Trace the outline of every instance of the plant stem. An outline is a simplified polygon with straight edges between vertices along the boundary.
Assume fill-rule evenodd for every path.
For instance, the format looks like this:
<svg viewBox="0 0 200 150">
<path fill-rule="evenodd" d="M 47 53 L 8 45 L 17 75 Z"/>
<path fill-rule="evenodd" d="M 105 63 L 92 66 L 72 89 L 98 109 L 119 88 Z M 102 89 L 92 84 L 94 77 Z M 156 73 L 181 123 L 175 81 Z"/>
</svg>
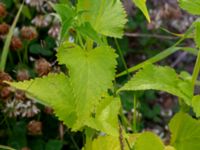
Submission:
<svg viewBox="0 0 200 150">
<path fill-rule="evenodd" d="M 134 109 L 133 116 L 133 132 L 136 133 L 137 133 L 137 101 L 136 94 L 134 92 L 133 106 L 134 104 L 133 109 Z"/>
<path fill-rule="evenodd" d="M 93 41 L 88 38 L 86 42 L 86 48 L 89 52 L 92 48 L 93 50 Z"/>
<path fill-rule="evenodd" d="M 192 85 L 195 86 L 195 83 L 198 77 L 200 69 L 200 50 L 199 50 L 197 58 L 194 69 L 192 76 Z"/>
<path fill-rule="evenodd" d="M 24 51 L 25 49 L 24 54 L 23 60 L 27 65 L 28 63 L 28 48 L 29 42 L 27 41 L 25 41 L 25 46 Z"/>
<path fill-rule="evenodd" d="M 70 134 L 70 138 L 72 142 L 77 150 L 81 150 L 80 149 L 77 144 L 75 140 L 74 141 L 74 137 Z"/>
<path fill-rule="evenodd" d="M 157 62 L 161 60 L 178 51 L 178 50 L 182 50 L 190 52 L 194 54 L 194 51 L 190 48 L 177 47 L 177 45 L 179 45 L 183 40 L 184 42 L 184 39 L 188 37 L 189 34 L 193 32 L 192 28 L 189 28 L 184 35 L 185 36 L 183 36 L 173 45 L 169 48 L 168 48 L 162 52 L 151 58 L 139 64 L 128 69 L 129 74 L 130 73 L 135 71 L 141 68 L 145 65 L 148 64 L 152 64 Z M 117 78 L 127 74 L 127 70 L 124 71 L 116 75 Z"/>
<path fill-rule="evenodd" d="M 23 3 L 22 3 L 19 9 L 12 25 L 7 36 L 4 47 L 3 46 L 3 51 L 1 56 L 0 69 L 2 71 L 6 70 L 5 69 L 5 67 L 6 63 L 9 50 L 10 43 L 13 35 L 14 29 L 16 25 L 20 15 L 23 7 Z"/>
<path fill-rule="evenodd" d="M 22 63 L 22 59 L 19 51 L 17 51 L 18 58 L 20 63 Z"/>
<path fill-rule="evenodd" d="M 17 150 L 10 147 L 2 145 L 0 145 L 0 149 L 7 150 Z"/>
<path fill-rule="evenodd" d="M 121 150 L 124 150 L 124 140 L 122 128 L 121 124 L 119 122 L 119 138 L 120 146 Z"/>
<path fill-rule="evenodd" d="M 92 150 L 92 140 L 94 132 L 92 129 L 88 128 L 85 129 L 86 141 L 85 146 L 85 150 Z"/>
<path fill-rule="evenodd" d="M 125 69 L 127 74 L 129 77 L 130 79 L 131 76 L 128 70 L 128 69 L 125 59 L 124 59 L 122 51 L 116 38 L 114 38 L 115 43 L 117 47 L 117 49 L 119 53 L 120 57 Z"/>
</svg>

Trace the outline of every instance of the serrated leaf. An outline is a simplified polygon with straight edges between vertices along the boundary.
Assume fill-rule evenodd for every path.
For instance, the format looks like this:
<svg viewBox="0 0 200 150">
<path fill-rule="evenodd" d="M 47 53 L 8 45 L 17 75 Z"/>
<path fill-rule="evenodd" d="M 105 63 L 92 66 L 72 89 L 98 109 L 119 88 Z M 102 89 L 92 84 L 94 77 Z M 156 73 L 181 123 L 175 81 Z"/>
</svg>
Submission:
<svg viewBox="0 0 200 150">
<path fill-rule="evenodd" d="M 162 150 L 164 149 L 164 145 L 160 138 L 156 135 L 153 133 L 149 132 L 145 132 L 141 134 L 137 139 L 135 143 L 135 150 Z"/>
<path fill-rule="evenodd" d="M 143 13 L 148 21 L 149 23 L 151 21 L 150 18 L 146 4 L 146 0 L 132 0 L 135 4 Z"/>
<path fill-rule="evenodd" d="M 92 145 L 92 150 L 121 150 L 120 141 L 119 142 L 119 137 L 107 136 L 99 136 L 98 138 L 93 140 Z M 124 135 L 123 139 L 124 149 L 125 150 L 130 150 L 125 139 L 126 138 L 129 143 L 130 146 L 133 146 L 134 144 L 134 143 L 139 135 L 140 134 L 127 134 L 129 135 Z"/>
<path fill-rule="evenodd" d="M 93 27 L 97 32 L 107 36 L 113 37 L 117 37 L 119 38 L 123 36 L 123 28 L 127 21 L 126 16 L 126 14 L 122 4 L 120 1 L 121 0 L 101 0 L 103 1 L 95 0 L 81 0 L 80 2 L 79 0 L 77 7 L 79 12 L 81 11 L 85 11 L 85 13 L 83 13 L 82 18 L 83 22 L 90 22 Z"/>
<path fill-rule="evenodd" d="M 37 79 L 21 82 L 16 82 L 8 83 L 12 86 L 18 89 L 20 89 L 28 92 L 31 96 L 35 98 L 41 103 L 49 106 L 53 108 L 55 113 L 59 118 L 60 120 L 64 121 L 64 123 L 70 127 L 72 127 L 75 122 L 77 118 L 75 110 L 75 106 L 70 83 L 68 77 L 66 76 L 62 73 L 58 74 L 49 74 L 48 76 L 41 78 L 35 78 Z"/>
<path fill-rule="evenodd" d="M 115 98 L 110 96 L 106 96 L 108 97 L 103 98 L 98 106 L 97 105 L 95 117 L 91 117 L 87 122 L 86 124 L 90 127 L 104 132 L 110 135 L 114 136 L 118 136 L 119 131 L 118 122 L 118 115 L 120 107 L 120 100 L 119 98 Z"/>
<path fill-rule="evenodd" d="M 89 22 L 85 22 L 85 23 L 80 25 L 80 26 L 76 28 L 79 33 L 83 36 L 87 36 L 88 37 L 94 41 L 100 44 L 102 44 L 102 42 L 98 34 L 93 28 Z"/>
<path fill-rule="evenodd" d="M 185 10 L 194 15 L 200 15 L 200 8 L 199 10 L 200 6 L 200 1 L 198 0 L 179 0 L 179 4 L 181 8 Z"/>
<path fill-rule="evenodd" d="M 116 55 L 113 49 L 108 46 L 104 46 L 98 47 L 89 51 L 83 49 L 77 45 L 72 43 L 64 42 L 58 50 L 57 57 L 60 64 L 65 64 L 69 70 L 70 81 L 73 88 L 73 93 L 75 98 L 76 112 L 78 113 L 78 117 L 80 122 L 85 122 L 90 114 L 93 110 L 95 106 L 101 98 L 102 94 L 106 92 L 112 86 L 112 82 L 114 78 L 115 74 L 115 68 L 117 63 L 116 60 Z"/>
<path fill-rule="evenodd" d="M 151 65 L 147 65 L 141 70 L 137 72 L 133 78 L 120 89 L 118 90 L 121 91 L 127 91 L 146 90 L 151 90 L 149 89 L 164 91 L 177 96 L 181 98 L 185 101 L 186 104 L 191 105 L 191 100 L 193 96 L 193 88 L 191 82 L 182 79 L 176 74 L 175 70 L 169 67 L 164 67 Z"/>
<path fill-rule="evenodd" d="M 70 8 L 68 4 L 55 4 L 54 3 L 53 8 L 57 13 L 60 17 L 61 21 L 64 22 L 68 20 L 69 20 L 74 17 L 76 13 L 75 12 L 71 6 Z"/>
<path fill-rule="evenodd" d="M 68 31 L 70 28 L 73 20 L 72 19 L 70 20 L 66 20 L 63 22 L 62 23 L 61 32 L 60 30 L 60 35 L 61 41 L 64 41 L 67 36 Z"/>
<path fill-rule="evenodd" d="M 194 96 L 192 100 L 192 107 L 194 111 L 195 112 L 197 117 L 200 117 L 200 95 L 196 95 L 198 96 Z"/>
<path fill-rule="evenodd" d="M 195 27 L 195 35 L 194 39 L 196 44 L 199 49 L 200 47 L 200 22 L 196 22 L 194 23 Z M 199 6 L 199 8 L 200 8 L 200 7 Z"/>
<path fill-rule="evenodd" d="M 166 146 L 164 150 L 176 150 L 174 147 L 170 146 Z"/>
<path fill-rule="evenodd" d="M 200 142 L 199 144 L 200 136 L 200 121 L 194 119 L 187 114 L 182 112 L 178 113 L 172 118 L 172 119 L 169 124 L 169 127 L 172 135 L 171 136 L 171 142 L 170 140 L 171 145 L 175 147 L 178 150 L 199 150 L 200 148 Z"/>
</svg>

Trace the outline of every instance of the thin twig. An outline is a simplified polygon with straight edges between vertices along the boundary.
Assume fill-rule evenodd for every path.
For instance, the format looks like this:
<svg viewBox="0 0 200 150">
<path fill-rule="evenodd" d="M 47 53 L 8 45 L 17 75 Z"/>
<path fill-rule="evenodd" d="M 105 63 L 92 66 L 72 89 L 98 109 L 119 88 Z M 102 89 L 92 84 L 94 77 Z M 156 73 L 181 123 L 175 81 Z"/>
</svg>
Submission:
<svg viewBox="0 0 200 150">
<path fill-rule="evenodd" d="M 124 140 L 122 128 L 121 124 L 119 122 L 119 134 L 120 148 L 122 150 L 124 150 Z"/>
<path fill-rule="evenodd" d="M 179 37 L 172 36 L 168 36 L 156 34 L 150 34 L 136 33 L 125 33 L 125 36 L 130 37 L 138 37 L 151 38 L 166 39 L 172 40 L 173 39 L 178 39 Z"/>
<path fill-rule="evenodd" d="M 181 53 L 178 57 L 174 62 L 175 63 L 172 63 L 171 67 L 174 67 L 178 64 L 185 58 L 188 53 L 186 52 L 182 52 L 184 53 Z"/>
</svg>

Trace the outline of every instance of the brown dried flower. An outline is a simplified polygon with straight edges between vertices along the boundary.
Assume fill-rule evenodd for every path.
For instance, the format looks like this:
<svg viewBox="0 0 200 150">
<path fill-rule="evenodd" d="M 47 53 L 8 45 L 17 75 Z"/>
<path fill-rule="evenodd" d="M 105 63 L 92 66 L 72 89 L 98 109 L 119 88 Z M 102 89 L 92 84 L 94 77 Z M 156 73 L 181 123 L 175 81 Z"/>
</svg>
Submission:
<svg viewBox="0 0 200 150">
<path fill-rule="evenodd" d="M 24 147 L 20 150 L 31 150 L 31 149 L 27 147 Z"/>
<path fill-rule="evenodd" d="M 36 38 L 37 38 L 37 32 L 35 28 L 33 27 L 24 27 L 26 26 L 22 27 L 21 32 L 21 34 L 22 38 L 30 41 Z"/>
<path fill-rule="evenodd" d="M 15 98 L 16 100 L 20 100 L 24 101 L 26 99 L 25 92 L 21 90 L 16 90 L 15 93 Z"/>
<path fill-rule="evenodd" d="M 29 122 L 27 126 L 28 132 L 30 135 L 41 135 L 42 133 L 42 122 L 33 120 Z"/>
<path fill-rule="evenodd" d="M 30 78 L 29 71 L 26 69 L 21 69 L 17 71 L 17 80 L 19 81 L 28 80 Z"/>
<path fill-rule="evenodd" d="M 7 14 L 7 12 L 4 4 L 2 3 L 0 3 L 0 18 L 4 18 Z"/>
<path fill-rule="evenodd" d="M 3 81 L 10 81 L 11 82 L 12 81 L 12 77 L 7 73 L 0 71 L 0 85 L 1 85 L 3 86 L 7 84 L 3 83 Z"/>
<path fill-rule="evenodd" d="M 40 60 L 36 60 L 35 65 L 35 69 L 39 77 L 40 76 L 47 75 L 51 70 L 51 65 L 46 59 L 42 58 L 38 59 Z"/>
<path fill-rule="evenodd" d="M 14 37 L 16 36 L 12 37 L 11 43 L 10 46 L 12 50 L 16 51 L 22 49 L 23 45 L 21 39 L 18 37 Z"/>
<path fill-rule="evenodd" d="M 0 24 L 0 34 L 2 35 L 6 35 L 8 33 L 9 29 L 9 25 L 5 23 L 1 23 L 3 24 Z"/>
<path fill-rule="evenodd" d="M 1 97 L 1 98 L 5 99 L 9 97 L 11 93 L 11 90 L 9 86 L 4 87 L 2 88 L 0 93 Z"/>
<path fill-rule="evenodd" d="M 47 107 L 47 105 L 44 109 L 44 112 L 47 114 L 52 115 L 54 111 L 51 107 Z"/>
</svg>

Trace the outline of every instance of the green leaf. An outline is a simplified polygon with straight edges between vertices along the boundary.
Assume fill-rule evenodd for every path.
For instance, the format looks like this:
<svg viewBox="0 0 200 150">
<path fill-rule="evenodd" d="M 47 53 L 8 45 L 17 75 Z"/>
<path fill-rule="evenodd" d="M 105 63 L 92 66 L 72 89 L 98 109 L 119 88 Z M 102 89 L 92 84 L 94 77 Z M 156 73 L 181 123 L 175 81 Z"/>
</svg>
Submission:
<svg viewBox="0 0 200 150">
<path fill-rule="evenodd" d="M 13 4 L 13 0 L 1 0 L 1 2 L 3 2 L 6 6 L 7 9 L 10 9 L 11 8 Z"/>
<path fill-rule="evenodd" d="M 89 22 L 86 22 L 80 26 L 76 28 L 80 33 L 82 36 L 86 36 L 93 40 L 94 41 L 100 44 L 102 44 L 102 42 L 98 34 L 93 28 Z"/>
<path fill-rule="evenodd" d="M 71 20 L 66 20 L 63 22 L 62 23 L 60 34 L 61 41 L 64 41 L 67 36 L 68 31 L 70 28 L 72 24 L 72 20 L 73 22 L 72 18 Z"/>
<path fill-rule="evenodd" d="M 135 150 L 162 150 L 164 149 L 164 145 L 162 141 L 158 136 L 153 133 L 149 132 L 145 132 L 141 134 L 137 139 L 135 143 Z"/>
<path fill-rule="evenodd" d="M 53 52 L 49 50 L 44 47 L 43 47 L 39 44 L 34 44 L 30 46 L 29 49 L 30 53 L 35 54 L 41 54 L 43 56 L 52 56 L 53 54 Z"/>
<path fill-rule="evenodd" d="M 31 150 L 44 150 L 45 146 L 45 141 L 41 138 L 35 138 L 37 139 L 33 139 L 29 141 L 29 145 L 28 145 L 30 149 L 31 147 Z"/>
<path fill-rule="evenodd" d="M 45 150 L 61 150 L 63 145 L 63 142 L 58 140 L 52 140 L 48 141 L 48 142 L 45 146 Z"/>
<path fill-rule="evenodd" d="M 200 121 L 194 119 L 187 114 L 182 112 L 178 113 L 177 113 L 170 122 L 169 126 L 171 133 L 172 134 L 170 143 L 173 146 L 178 150 L 199 150 L 200 148 L 200 142 L 199 144 L 200 138 Z"/>
<path fill-rule="evenodd" d="M 76 111 L 78 114 L 79 121 L 83 123 L 88 120 L 87 118 L 93 110 L 95 105 L 97 105 L 102 96 L 108 89 L 112 87 L 112 82 L 114 78 L 115 74 L 115 68 L 117 63 L 116 60 L 116 55 L 113 49 L 108 46 L 104 46 L 98 47 L 89 51 L 83 49 L 77 45 L 72 43 L 64 42 L 58 50 L 57 57 L 60 64 L 65 64 L 69 70 L 70 81 L 73 88 L 73 92 L 75 99 Z M 80 124 L 82 123 L 77 123 Z"/>
<path fill-rule="evenodd" d="M 194 15 L 200 15 L 200 8 L 199 10 L 200 6 L 200 1 L 198 0 L 179 0 L 179 4 L 181 8 L 185 10 Z"/>
<path fill-rule="evenodd" d="M 138 71 L 134 77 L 120 89 L 118 90 L 121 91 L 127 91 L 146 90 L 151 90 L 149 89 L 164 91 L 177 96 L 181 98 L 185 101 L 186 104 L 191 105 L 191 100 L 193 96 L 193 88 L 191 82 L 182 79 L 176 74 L 175 70 L 169 67 L 165 67 L 150 65 L 146 65 L 142 70 Z"/>
<path fill-rule="evenodd" d="M 78 12 L 84 11 L 81 18 L 83 22 L 90 22 L 93 27 L 98 33 L 108 36 L 113 37 L 117 37 L 119 38 L 123 36 L 123 28 L 127 21 L 126 16 L 126 14 L 122 4 L 120 1 L 121 0 L 101 0 L 103 1 L 95 0 L 80 0 L 82 1 L 78 1 L 78 6 L 77 4 Z"/>
<path fill-rule="evenodd" d="M 60 74 L 49 74 L 48 76 L 41 78 L 35 78 L 37 79 L 21 82 L 16 82 L 8 83 L 12 86 L 18 89 L 20 89 L 28 92 L 30 96 L 35 98 L 41 103 L 49 106 L 53 108 L 55 113 L 59 118 L 60 120 L 64 121 L 64 123 L 70 127 L 72 127 L 75 122 L 77 117 L 76 114 L 75 110 L 75 106 L 70 83 L 68 77 L 62 73 Z"/>
<path fill-rule="evenodd" d="M 71 19 L 72 18 L 76 15 L 75 11 L 71 6 L 70 8 L 68 4 L 55 4 L 54 3 L 53 8 L 57 13 L 60 17 L 61 21 L 64 22 Z"/>
<path fill-rule="evenodd" d="M 98 138 L 93 140 L 92 145 L 92 150 L 121 150 L 120 141 L 119 142 L 119 137 L 107 136 L 99 136 Z M 137 134 L 127 134 L 129 135 L 124 135 L 123 139 L 124 149 L 125 150 L 130 150 L 125 139 L 126 138 L 129 143 L 129 144 L 131 147 L 135 144 L 134 143 L 139 135 Z"/>
<path fill-rule="evenodd" d="M 32 17 L 29 7 L 25 5 L 22 10 L 22 14 L 29 19 L 33 18 Z"/>
<path fill-rule="evenodd" d="M 176 150 L 174 147 L 170 146 L 166 146 L 164 150 Z"/>
<path fill-rule="evenodd" d="M 194 96 L 192 100 L 192 107 L 194 111 L 195 112 L 197 117 L 200 117 L 200 95 L 196 95 L 198 96 Z"/>
<path fill-rule="evenodd" d="M 118 115 L 121 104 L 120 106 L 120 99 L 118 98 L 114 98 L 110 96 L 108 96 L 101 100 L 100 104 L 97 106 L 96 111 L 95 117 L 91 117 L 87 122 L 86 124 L 90 127 L 104 132 L 110 135 L 114 136 L 118 136 L 119 131 L 118 122 Z"/>
<path fill-rule="evenodd" d="M 8 142 L 9 146 L 14 147 L 12 148 L 20 149 L 26 146 L 27 146 L 26 130 L 26 123 L 23 121 L 19 122 L 17 122 L 14 126 L 12 130 L 12 135 L 9 136 Z"/>
<path fill-rule="evenodd" d="M 196 44 L 199 49 L 200 47 L 200 22 L 199 21 L 194 23 L 195 27 L 195 35 L 194 39 Z"/>
<path fill-rule="evenodd" d="M 143 13 L 148 21 L 149 23 L 151 21 L 150 18 L 147 7 L 146 6 L 146 0 L 132 0 L 135 4 Z"/>
</svg>

